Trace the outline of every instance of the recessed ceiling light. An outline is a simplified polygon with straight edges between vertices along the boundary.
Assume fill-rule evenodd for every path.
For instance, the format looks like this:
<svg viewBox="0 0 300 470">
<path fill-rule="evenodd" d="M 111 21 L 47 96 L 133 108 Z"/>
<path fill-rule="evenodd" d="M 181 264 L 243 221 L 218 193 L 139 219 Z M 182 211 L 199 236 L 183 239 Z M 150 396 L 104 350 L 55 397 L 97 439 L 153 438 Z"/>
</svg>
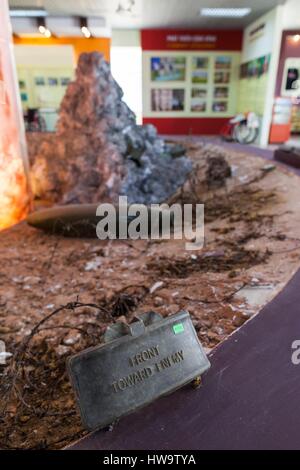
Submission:
<svg viewBox="0 0 300 470">
<path fill-rule="evenodd" d="M 32 8 L 24 9 L 16 8 L 14 9 L 10 9 L 10 11 L 9 12 L 11 17 L 45 17 L 47 16 L 47 12 L 43 9 Z"/>
<path fill-rule="evenodd" d="M 38 19 L 37 17 L 37 23 L 39 32 L 47 38 L 50 38 L 51 36 L 52 35 L 50 30 L 46 26 L 45 19 L 43 17 L 39 17 Z"/>
<path fill-rule="evenodd" d="M 87 38 L 87 39 L 91 37 L 91 33 L 88 27 L 88 25 L 87 18 L 83 17 L 81 17 L 79 18 L 80 22 L 80 26 L 82 34 Z"/>
<path fill-rule="evenodd" d="M 81 27 L 81 30 L 83 34 L 85 37 L 86 38 L 90 38 L 91 36 L 91 34 L 89 30 L 86 26 L 82 26 L 84 27 Z"/>
<path fill-rule="evenodd" d="M 200 12 L 201 16 L 219 17 L 223 17 L 238 18 L 243 17 L 247 15 L 251 12 L 251 8 L 246 7 L 244 8 L 202 8 Z"/>
</svg>

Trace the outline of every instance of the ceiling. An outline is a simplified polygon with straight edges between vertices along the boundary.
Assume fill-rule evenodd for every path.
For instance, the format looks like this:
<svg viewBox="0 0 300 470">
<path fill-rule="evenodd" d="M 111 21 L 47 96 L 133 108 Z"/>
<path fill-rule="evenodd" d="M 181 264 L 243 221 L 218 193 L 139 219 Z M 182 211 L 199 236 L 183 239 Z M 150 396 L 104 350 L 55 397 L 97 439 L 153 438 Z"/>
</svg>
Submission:
<svg viewBox="0 0 300 470">
<path fill-rule="evenodd" d="M 116 12 L 119 4 L 126 6 L 131 0 L 9 0 L 10 7 L 43 7 L 47 10 L 48 14 L 58 16 L 62 15 L 97 16 L 104 17 L 106 21 L 106 25 L 116 29 L 129 28 L 127 29 L 142 28 L 192 28 L 207 29 L 211 28 L 222 29 L 241 29 L 277 5 L 284 3 L 284 0 L 135 0 L 132 9 L 132 13 L 125 13 L 121 14 Z M 207 18 L 199 16 L 199 12 L 202 7 L 252 7 L 252 12 L 244 18 Z"/>
</svg>

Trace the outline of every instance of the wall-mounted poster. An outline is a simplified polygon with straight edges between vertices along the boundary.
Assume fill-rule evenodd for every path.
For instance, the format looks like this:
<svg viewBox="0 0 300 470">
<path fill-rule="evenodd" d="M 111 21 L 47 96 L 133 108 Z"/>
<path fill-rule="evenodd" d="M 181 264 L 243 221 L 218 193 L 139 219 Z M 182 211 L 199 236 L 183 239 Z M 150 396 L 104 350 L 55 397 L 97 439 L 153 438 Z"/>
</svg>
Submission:
<svg viewBox="0 0 300 470">
<path fill-rule="evenodd" d="M 215 69 L 230 69 L 231 65 L 231 57 L 227 56 L 217 56 L 215 60 Z"/>
<path fill-rule="evenodd" d="M 199 83 L 206 84 L 208 81 L 208 71 L 206 70 L 208 67 L 209 59 L 206 57 L 193 57 L 192 60 L 192 83 Z"/>
<path fill-rule="evenodd" d="M 241 64 L 240 69 L 240 79 L 247 78 L 259 77 L 268 72 L 269 68 L 270 58 L 270 54 L 268 54 L 268 55 L 260 57 L 246 63 Z"/>
<path fill-rule="evenodd" d="M 219 101 L 214 101 L 212 105 L 212 111 L 215 112 L 227 112 L 228 106 L 227 102 Z"/>
<path fill-rule="evenodd" d="M 269 65 L 269 56 L 270 58 L 269 54 L 268 56 L 261 57 L 248 63 L 248 77 L 259 77 L 261 76 L 268 71 Z"/>
<path fill-rule="evenodd" d="M 285 90 L 291 90 L 299 88 L 299 70 L 296 68 L 288 68 L 286 80 Z"/>
<path fill-rule="evenodd" d="M 207 94 L 207 89 L 203 88 L 192 88 L 191 95 L 192 97 L 199 98 L 206 98 Z"/>
<path fill-rule="evenodd" d="M 227 86 L 226 87 L 220 86 L 222 87 L 215 87 L 214 90 L 214 98 L 228 98 L 228 94 L 229 90 Z"/>
<path fill-rule="evenodd" d="M 214 83 L 217 84 L 228 84 L 230 81 L 230 73 L 226 71 L 216 71 L 214 75 Z"/>
<path fill-rule="evenodd" d="M 151 57 L 151 80 L 156 82 L 163 81 L 185 81 L 186 65 L 186 58 L 177 56 L 175 57 Z"/>
<path fill-rule="evenodd" d="M 44 77 L 35 77 L 34 81 L 36 86 L 43 86 L 45 85 L 45 81 Z"/>
<path fill-rule="evenodd" d="M 48 80 L 48 85 L 51 86 L 57 86 L 58 84 L 58 79 L 53 77 L 49 77 Z"/>
<path fill-rule="evenodd" d="M 151 111 L 184 111 L 184 89 L 151 89 Z"/>
<path fill-rule="evenodd" d="M 70 78 L 68 77 L 62 77 L 60 80 L 61 87 L 62 86 L 67 86 L 70 81 Z"/>
<path fill-rule="evenodd" d="M 204 57 L 200 56 L 201 57 L 193 57 L 192 60 L 192 64 L 193 70 L 202 69 L 207 69 L 208 67 L 209 62 L 209 58 L 208 57 Z"/>
<path fill-rule="evenodd" d="M 208 82 L 208 72 L 204 70 L 193 70 L 192 73 L 192 83 L 199 84 L 207 84 Z"/>
<path fill-rule="evenodd" d="M 18 84 L 19 82 L 19 89 L 22 90 L 26 88 L 26 85 L 24 80 L 19 80 Z"/>
<path fill-rule="evenodd" d="M 151 50 L 143 52 L 143 114 L 146 119 L 155 118 L 155 119 L 186 118 L 190 117 L 194 119 L 214 118 L 221 119 L 229 117 L 235 114 L 237 93 L 233 91 L 238 79 L 240 54 L 223 50 L 215 51 L 206 50 L 201 52 L 181 50 Z M 177 79 L 185 77 L 182 81 Z"/>
<path fill-rule="evenodd" d="M 296 98 L 297 100 L 300 95 L 300 57 L 288 57 L 285 61 L 281 84 L 281 96 L 290 97 Z"/>
<path fill-rule="evenodd" d="M 191 111 L 196 112 L 202 112 L 206 111 L 207 107 L 206 101 L 207 91 L 208 90 L 204 89 L 192 88 L 191 93 Z"/>
</svg>

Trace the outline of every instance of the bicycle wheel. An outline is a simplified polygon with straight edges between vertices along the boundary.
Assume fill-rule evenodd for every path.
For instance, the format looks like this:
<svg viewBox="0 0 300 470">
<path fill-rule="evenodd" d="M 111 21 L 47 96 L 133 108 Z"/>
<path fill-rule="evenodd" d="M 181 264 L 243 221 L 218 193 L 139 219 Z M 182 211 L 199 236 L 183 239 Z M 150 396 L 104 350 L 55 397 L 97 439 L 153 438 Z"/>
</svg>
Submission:
<svg viewBox="0 0 300 470">
<path fill-rule="evenodd" d="M 246 123 L 241 123 L 236 126 L 234 130 L 234 134 L 235 140 L 241 144 L 250 144 L 254 142 L 257 137 L 258 133 L 258 128 L 248 127 Z"/>
</svg>

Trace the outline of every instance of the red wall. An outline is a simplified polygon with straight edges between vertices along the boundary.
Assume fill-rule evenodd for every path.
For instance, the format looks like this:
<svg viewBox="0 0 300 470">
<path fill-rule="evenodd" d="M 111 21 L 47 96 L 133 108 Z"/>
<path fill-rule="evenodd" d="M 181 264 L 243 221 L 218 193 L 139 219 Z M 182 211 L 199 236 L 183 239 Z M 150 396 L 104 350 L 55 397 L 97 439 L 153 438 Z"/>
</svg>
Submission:
<svg viewBox="0 0 300 470">
<path fill-rule="evenodd" d="M 168 50 L 173 51 L 177 50 L 186 51 L 196 50 L 199 51 L 240 51 L 242 48 L 242 42 L 243 32 L 239 30 L 230 31 L 224 30 L 148 30 L 141 30 L 141 42 L 143 51 L 164 51 Z M 170 118 L 164 117 L 160 118 L 154 117 L 143 117 L 143 124 L 151 123 L 155 125 L 161 134 L 179 134 L 208 135 L 219 134 L 221 128 L 227 122 L 229 118 L 199 117 L 174 117 Z"/>
<path fill-rule="evenodd" d="M 143 123 L 146 124 L 151 123 L 158 129 L 159 134 L 190 135 L 214 135 L 219 134 L 222 127 L 227 123 L 229 118 L 216 118 L 200 117 L 194 118 L 190 117 L 174 118 L 176 117 L 170 118 L 143 117 Z"/>
<path fill-rule="evenodd" d="M 240 51 L 242 48 L 242 44 L 243 30 L 234 30 L 230 31 L 226 30 L 166 30 L 160 29 L 158 30 L 146 29 L 141 31 L 141 38 L 142 50 L 179 50 L 207 50 Z"/>
</svg>

